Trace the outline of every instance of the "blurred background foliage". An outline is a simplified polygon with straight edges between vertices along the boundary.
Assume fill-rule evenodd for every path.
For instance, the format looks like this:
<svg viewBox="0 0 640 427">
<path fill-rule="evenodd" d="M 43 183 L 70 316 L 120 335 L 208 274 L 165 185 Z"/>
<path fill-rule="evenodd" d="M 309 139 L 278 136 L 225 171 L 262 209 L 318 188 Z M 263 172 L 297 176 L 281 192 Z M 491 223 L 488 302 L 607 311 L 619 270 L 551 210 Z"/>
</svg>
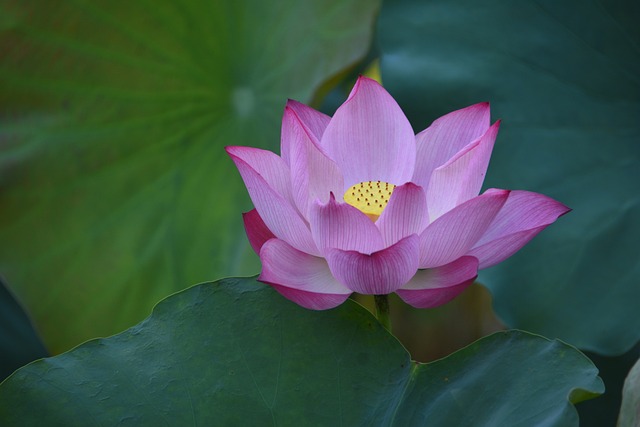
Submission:
<svg viewBox="0 0 640 427">
<path fill-rule="evenodd" d="M 640 91 L 640 4 L 629 0 L 545 1 L 398 0 L 383 2 L 367 0 L 250 1 L 206 0 L 138 2 L 0 0 L 0 273 L 8 284 L 0 296 L 0 352 L 4 375 L 39 356 L 63 352 L 89 338 L 117 333 L 146 317 L 157 300 L 192 284 L 227 276 L 257 274 L 260 265 L 243 235 L 240 212 L 251 209 L 243 184 L 223 150 L 224 145 L 251 145 L 278 151 L 280 118 L 287 97 L 310 103 L 330 115 L 345 98 L 358 72 L 378 77 L 407 113 L 417 133 L 442 114 L 476 102 L 491 101 L 493 117 L 503 121 L 485 186 L 541 191 L 575 209 L 508 261 L 481 274 L 480 281 L 489 289 L 476 285 L 452 303 L 434 310 L 414 310 L 392 299 L 393 330 L 417 361 L 438 359 L 492 331 L 516 327 L 563 340 L 586 351 L 599 366 L 608 389 L 604 397 L 580 404 L 583 425 L 614 425 L 623 378 L 639 355 L 640 321 L 637 311 L 640 295 Z"/>
<path fill-rule="evenodd" d="M 373 18 L 380 4 L 369 1 L 280 1 L 273 4 L 259 1 L 155 1 L 128 3 L 94 0 L 49 2 L 2 1 L 1 80 L 0 128 L 2 133 L 0 213 L 0 271 L 31 315 L 49 351 L 57 354 L 89 338 L 113 334 L 144 319 L 158 300 L 192 284 L 231 275 L 250 275 L 259 271 L 259 264 L 244 235 L 240 213 L 252 208 L 243 184 L 223 149 L 224 145 L 251 145 L 278 151 L 281 114 L 288 97 L 308 102 L 321 84 L 365 56 L 371 41 Z"/>
</svg>

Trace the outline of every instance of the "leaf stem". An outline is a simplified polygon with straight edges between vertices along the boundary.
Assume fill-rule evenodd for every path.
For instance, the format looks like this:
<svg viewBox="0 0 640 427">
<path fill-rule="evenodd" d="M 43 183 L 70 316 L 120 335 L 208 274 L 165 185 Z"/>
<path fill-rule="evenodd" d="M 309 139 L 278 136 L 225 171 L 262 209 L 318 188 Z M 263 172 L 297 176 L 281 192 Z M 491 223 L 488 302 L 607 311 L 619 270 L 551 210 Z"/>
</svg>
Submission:
<svg viewBox="0 0 640 427">
<path fill-rule="evenodd" d="M 376 310 L 376 316 L 380 323 L 391 333 L 391 325 L 388 295 L 374 295 L 374 298 Z"/>
</svg>

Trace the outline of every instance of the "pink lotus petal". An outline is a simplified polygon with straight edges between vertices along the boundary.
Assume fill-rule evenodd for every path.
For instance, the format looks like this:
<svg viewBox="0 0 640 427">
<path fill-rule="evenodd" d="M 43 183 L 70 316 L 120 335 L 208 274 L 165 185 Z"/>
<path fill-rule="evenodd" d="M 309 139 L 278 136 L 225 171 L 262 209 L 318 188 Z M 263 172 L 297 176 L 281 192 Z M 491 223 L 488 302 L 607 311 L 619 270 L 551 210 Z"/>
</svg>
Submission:
<svg viewBox="0 0 640 427">
<path fill-rule="evenodd" d="M 466 256 L 458 259 L 446 265 L 440 267 L 418 271 L 411 281 L 395 292 L 405 301 L 412 306 L 419 308 L 432 308 L 447 303 L 464 291 L 468 286 L 472 284 L 477 276 L 478 266 L 478 259 Z"/>
<path fill-rule="evenodd" d="M 390 246 L 402 239 L 412 234 L 420 234 L 428 224 L 427 205 L 425 193 L 422 188 L 412 183 L 407 183 L 403 185 L 395 188 L 390 199 L 388 204 L 384 209 L 380 217 L 376 223 L 383 237 L 385 246 Z"/>
<path fill-rule="evenodd" d="M 335 198 L 332 193 L 329 202 L 325 204 L 315 203 L 310 210 L 310 220 L 311 232 L 315 242 L 322 253 L 326 253 L 329 249 L 353 250 L 363 253 L 369 254 L 383 248 L 383 239 L 376 225 L 363 213 L 351 205 L 336 202 Z"/>
<path fill-rule="evenodd" d="M 287 107 L 291 108 L 306 127 L 312 134 L 319 143 L 327 126 L 331 119 L 332 118 L 304 104 L 290 99 L 287 103 Z"/>
<path fill-rule="evenodd" d="M 349 294 L 327 294 L 308 292 L 297 289 L 279 285 L 271 284 L 273 288 L 286 298 L 305 308 L 313 310 L 324 310 L 333 308 L 341 304 L 349 298 Z"/>
<path fill-rule="evenodd" d="M 246 233 L 250 244 L 254 251 L 259 254 L 261 248 L 265 242 L 275 237 L 273 234 L 268 228 L 258 213 L 256 209 L 243 213 L 243 220 Z"/>
<path fill-rule="evenodd" d="M 294 247 L 309 254 L 319 255 L 320 253 L 314 242 L 308 227 L 290 201 L 285 198 L 272 188 L 262 176 L 252 167 L 240 157 L 236 155 L 236 147 L 227 147 L 227 151 L 236 165 L 248 191 L 251 199 L 257 211 L 269 230 L 277 237 L 285 241 Z"/>
<path fill-rule="evenodd" d="M 354 291 L 363 294 L 386 294 L 391 293 L 409 281 L 417 271 L 419 258 L 418 252 L 419 240 L 416 235 L 410 235 L 392 246 L 369 255 L 354 251 L 347 251 L 336 249 L 328 250 L 327 261 L 334 276 L 342 283 Z"/>
<path fill-rule="evenodd" d="M 331 192 L 342 194 L 344 185 L 342 175 L 334 162 L 325 155 L 317 145 L 317 141 L 311 132 L 301 121 L 293 109 L 287 107 L 284 114 L 282 130 L 283 134 L 283 141 L 288 140 L 293 198 L 299 210 L 308 219 L 310 204 L 317 200 L 323 203 L 327 203 Z"/>
<path fill-rule="evenodd" d="M 561 203 L 541 194 L 525 191 L 511 191 L 506 202 L 485 233 L 468 253 L 480 259 L 480 269 L 492 266 L 508 258 L 520 249 L 541 231 L 560 217 L 571 210 Z"/>
<path fill-rule="evenodd" d="M 258 280 L 271 284 L 282 295 L 304 307 L 317 310 L 332 308 L 346 300 L 352 291 L 337 281 L 332 275 L 325 260 L 299 251 L 280 239 L 271 239 L 262 246 L 260 256 L 263 268 Z"/>
<path fill-rule="evenodd" d="M 488 103 L 480 103 L 450 113 L 434 121 L 431 126 L 419 133 L 416 137 L 417 145 L 416 166 L 412 181 L 424 188 L 428 188 L 430 178 L 434 170 L 445 163 L 452 157 L 470 143 L 483 135 L 490 126 L 490 108 Z"/>
<path fill-rule="evenodd" d="M 496 122 L 483 136 L 465 147 L 446 163 L 435 169 L 430 179 L 427 193 L 428 197 L 427 201 L 429 208 L 429 217 L 431 222 L 456 206 L 478 195 L 482 186 L 500 123 Z"/>
<path fill-rule="evenodd" d="M 409 181 L 413 173 L 416 155 L 415 137 L 410 124 L 395 100 L 375 81 L 361 76 L 356 83 L 349 97 L 338 109 L 328 125 L 322 137 L 321 144 L 343 173 L 345 181 L 345 189 L 360 182 L 379 180 L 399 185 Z"/>
<path fill-rule="evenodd" d="M 458 206 L 437 219 L 427 227 L 420 236 L 420 251 L 421 255 L 420 268 L 431 268 L 445 265 L 466 254 L 473 245 L 481 238 L 508 198 L 509 191 L 503 190 L 491 190 Z"/>
<path fill-rule="evenodd" d="M 376 81 L 360 76 L 347 99 L 331 118 L 303 104 L 290 100 L 285 108 L 282 124 L 281 157 L 263 150 L 241 147 L 227 147 L 244 181 L 255 208 L 242 216 L 251 247 L 260 254 L 263 265 L 260 280 L 270 284 L 282 295 L 309 309 L 327 309 L 340 304 L 354 291 L 366 294 L 386 294 L 396 291 L 408 303 L 417 307 L 433 307 L 448 302 L 473 282 L 479 267 L 487 267 L 504 260 L 568 210 L 564 205 L 539 194 L 492 189 L 479 196 L 500 122 L 491 126 L 489 103 L 476 104 L 441 117 L 417 136 L 397 103 Z M 385 198 L 357 198 L 376 189 L 367 181 L 388 183 L 380 191 L 394 190 L 385 207 Z M 344 192 L 355 184 L 366 189 L 351 190 L 347 199 L 362 210 L 344 202 Z"/>
<path fill-rule="evenodd" d="M 293 203 L 293 198 L 291 188 L 291 181 L 289 168 L 281 158 L 272 152 L 252 147 L 232 146 L 225 147 L 228 154 L 234 159 L 240 159 L 264 179 L 271 189 L 272 189 L 288 201 Z"/>
</svg>

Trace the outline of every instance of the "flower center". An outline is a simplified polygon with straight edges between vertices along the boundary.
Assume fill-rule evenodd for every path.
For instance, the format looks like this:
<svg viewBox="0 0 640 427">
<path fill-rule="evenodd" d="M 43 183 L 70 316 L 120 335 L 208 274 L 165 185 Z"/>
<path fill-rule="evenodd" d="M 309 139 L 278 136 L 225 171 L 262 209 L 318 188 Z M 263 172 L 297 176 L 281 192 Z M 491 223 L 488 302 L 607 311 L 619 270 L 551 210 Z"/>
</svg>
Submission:
<svg viewBox="0 0 640 427">
<path fill-rule="evenodd" d="M 345 193 L 343 197 L 345 202 L 355 207 L 367 215 L 374 222 L 378 219 L 384 209 L 387 205 L 396 185 L 380 181 L 366 181 L 351 186 Z"/>
</svg>

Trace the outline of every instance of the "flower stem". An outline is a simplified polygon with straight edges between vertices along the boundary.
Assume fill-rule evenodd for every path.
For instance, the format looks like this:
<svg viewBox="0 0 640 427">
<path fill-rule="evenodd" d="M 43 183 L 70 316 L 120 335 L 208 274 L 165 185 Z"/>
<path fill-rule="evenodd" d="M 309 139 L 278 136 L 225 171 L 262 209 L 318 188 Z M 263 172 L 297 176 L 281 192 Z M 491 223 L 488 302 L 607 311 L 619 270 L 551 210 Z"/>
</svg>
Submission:
<svg viewBox="0 0 640 427">
<path fill-rule="evenodd" d="M 391 332 L 391 328 L 390 313 L 389 306 L 388 295 L 374 295 L 374 298 L 376 310 L 376 316 L 379 321 L 387 330 Z"/>
</svg>

